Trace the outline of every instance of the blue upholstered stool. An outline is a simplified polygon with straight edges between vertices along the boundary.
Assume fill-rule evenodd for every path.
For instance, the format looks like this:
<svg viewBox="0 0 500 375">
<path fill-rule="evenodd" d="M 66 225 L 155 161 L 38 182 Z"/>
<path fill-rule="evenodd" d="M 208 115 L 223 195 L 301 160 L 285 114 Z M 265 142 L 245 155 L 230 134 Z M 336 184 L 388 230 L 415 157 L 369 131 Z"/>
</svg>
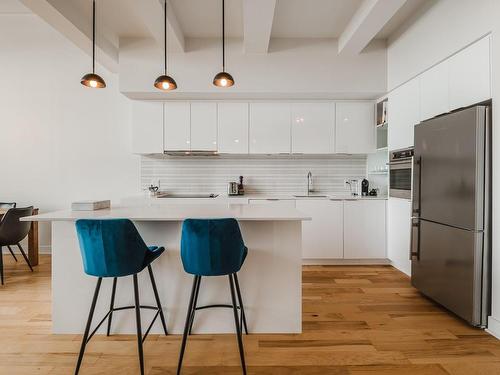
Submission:
<svg viewBox="0 0 500 375">
<path fill-rule="evenodd" d="M 113 219 L 111 220 L 76 220 L 76 227 L 85 273 L 98 278 L 86 326 L 76 367 L 75 374 L 79 372 L 86 345 L 103 323 L 108 319 L 107 333 L 109 337 L 113 312 L 128 309 L 135 309 L 136 317 L 138 349 L 141 374 L 144 374 L 143 343 L 159 314 L 165 335 L 167 333 L 166 323 L 153 274 L 151 263 L 166 250 L 162 247 L 146 245 L 132 222 L 126 219 Z M 113 282 L 110 309 L 94 330 L 89 334 L 103 276 L 104 277 L 113 277 Z M 135 305 L 115 308 L 114 302 L 118 277 L 129 276 L 133 275 Z M 137 274 L 147 267 L 150 278 L 157 306 L 148 306 L 140 305 Z M 140 310 L 142 308 L 156 310 L 156 313 L 143 338 L 142 334 Z"/>
<path fill-rule="evenodd" d="M 184 221 L 182 229 L 181 248 L 181 256 L 184 269 L 188 273 L 194 275 L 193 285 L 188 308 L 178 365 L 177 374 L 180 374 L 187 338 L 191 332 L 196 310 L 214 307 L 228 307 L 233 309 L 236 330 L 243 373 L 246 374 L 246 370 L 242 336 L 242 325 L 244 325 L 246 333 L 248 334 L 242 299 L 237 276 L 237 272 L 240 270 L 247 255 L 248 249 L 244 244 L 238 223 L 235 219 L 188 219 Z M 231 305 L 212 305 L 196 307 L 202 276 L 228 276 L 232 303 Z M 236 301 L 235 288 L 238 299 L 239 306 Z M 238 319 L 238 309 L 241 313 Z"/>
</svg>

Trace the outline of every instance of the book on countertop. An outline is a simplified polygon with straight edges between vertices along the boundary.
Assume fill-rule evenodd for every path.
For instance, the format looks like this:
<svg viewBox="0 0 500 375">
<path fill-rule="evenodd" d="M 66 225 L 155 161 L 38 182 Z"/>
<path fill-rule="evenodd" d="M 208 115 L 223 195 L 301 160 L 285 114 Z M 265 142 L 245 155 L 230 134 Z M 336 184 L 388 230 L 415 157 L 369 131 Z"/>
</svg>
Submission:
<svg viewBox="0 0 500 375">
<path fill-rule="evenodd" d="M 85 201 L 81 201 L 73 202 L 71 205 L 71 209 L 75 211 L 91 211 L 110 208 L 110 200 L 99 200 L 101 201 L 93 200 L 89 200 Z"/>
</svg>

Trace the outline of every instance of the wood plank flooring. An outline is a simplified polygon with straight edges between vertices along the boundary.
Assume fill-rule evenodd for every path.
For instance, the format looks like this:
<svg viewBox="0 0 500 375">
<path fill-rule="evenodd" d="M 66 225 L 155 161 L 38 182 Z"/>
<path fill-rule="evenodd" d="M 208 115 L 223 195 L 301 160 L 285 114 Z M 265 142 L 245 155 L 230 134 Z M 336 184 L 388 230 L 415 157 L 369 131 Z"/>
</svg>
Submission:
<svg viewBox="0 0 500 375">
<path fill-rule="evenodd" d="M 389 266 L 305 266 L 303 274 L 303 335 L 250 335 L 244 337 L 249 374 L 282 375 L 286 374 L 383 375 L 480 375 L 500 374 L 500 342 L 483 331 L 471 328 L 422 296 L 410 286 L 408 277 Z M 79 335 L 52 335 L 50 308 L 50 256 L 40 256 L 40 264 L 32 275 L 22 262 L 15 264 L 9 255 L 4 255 L 5 263 L 6 286 L 0 287 L 0 375 L 39 374 L 72 374 L 80 342 Z M 183 374 L 241 374 L 235 336 L 229 335 L 193 335 L 188 343 Z M 138 374 L 135 336 L 95 337 L 88 346 L 81 374 Z M 175 374 L 181 336 L 164 336 L 152 335 L 145 342 L 146 373 L 150 375 Z"/>
</svg>

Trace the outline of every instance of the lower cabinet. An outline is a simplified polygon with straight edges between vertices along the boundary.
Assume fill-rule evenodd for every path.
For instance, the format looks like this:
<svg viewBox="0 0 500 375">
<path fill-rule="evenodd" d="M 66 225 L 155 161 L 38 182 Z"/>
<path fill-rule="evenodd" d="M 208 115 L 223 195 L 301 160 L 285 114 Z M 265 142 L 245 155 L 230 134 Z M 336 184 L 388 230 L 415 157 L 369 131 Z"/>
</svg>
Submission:
<svg viewBox="0 0 500 375">
<path fill-rule="evenodd" d="M 386 200 L 345 200 L 344 205 L 344 259 L 383 259 L 387 257 L 386 252 Z"/>
<path fill-rule="evenodd" d="M 343 202 L 326 200 L 305 199 L 296 201 L 296 208 L 303 213 L 312 217 L 312 221 L 302 221 L 302 253 L 304 259 L 343 259 Z"/>
<path fill-rule="evenodd" d="M 410 232 L 411 204 L 410 200 L 395 198 L 389 198 L 388 203 L 388 258 L 394 267 L 407 274 L 410 275 L 411 271 L 411 261 L 409 260 L 410 238 Z"/>
</svg>

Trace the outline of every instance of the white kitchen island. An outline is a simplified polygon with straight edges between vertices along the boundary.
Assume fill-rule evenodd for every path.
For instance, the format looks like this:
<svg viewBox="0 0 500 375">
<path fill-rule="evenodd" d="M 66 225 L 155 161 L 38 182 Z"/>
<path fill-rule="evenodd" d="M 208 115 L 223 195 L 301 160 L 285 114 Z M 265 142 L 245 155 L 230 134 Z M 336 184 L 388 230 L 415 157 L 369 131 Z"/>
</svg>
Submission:
<svg viewBox="0 0 500 375">
<path fill-rule="evenodd" d="M 110 209 L 95 211 L 60 211 L 28 217 L 23 220 L 52 222 L 52 311 L 53 333 L 83 333 L 97 278 L 84 274 L 74 221 L 84 218 L 101 219 L 127 218 L 133 221 L 147 244 L 164 246 L 167 251 L 152 264 L 161 300 L 166 315 L 168 332 L 177 334 L 182 333 L 192 285 L 192 276 L 184 272 L 180 257 L 180 238 L 182 221 L 187 218 L 236 218 L 239 222 L 245 243 L 249 249 L 247 259 L 238 275 L 250 333 L 300 333 L 302 328 L 301 271 L 302 260 L 301 245 L 302 221 L 311 219 L 293 208 L 258 206 L 242 204 L 216 204 L 210 205 L 175 204 L 126 207 L 114 207 Z M 235 331 L 232 309 L 215 308 L 197 311 L 192 333 L 226 333 Z M 213 304 L 228 304 L 230 300 L 228 277 L 204 277 L 202 281 L 198 305 Z M 135 315 L 129 311 L 121 311 L 113 315 L 112 334 L 135 334 Z M 115 306 L 133 305 L 133 293 L 132 276 L 118 279 Z M 94 319 L 97 323 L 109 308 L 112 279 L 104 279 Z M 155 305 L 147 270 L 139 275 L 141 304 Z M 147 327 L 154 312 L 142 310 L 143 327 Z M 158 319 L 151 332 L 161 333 L 160 323 Z"/>
</svg>

